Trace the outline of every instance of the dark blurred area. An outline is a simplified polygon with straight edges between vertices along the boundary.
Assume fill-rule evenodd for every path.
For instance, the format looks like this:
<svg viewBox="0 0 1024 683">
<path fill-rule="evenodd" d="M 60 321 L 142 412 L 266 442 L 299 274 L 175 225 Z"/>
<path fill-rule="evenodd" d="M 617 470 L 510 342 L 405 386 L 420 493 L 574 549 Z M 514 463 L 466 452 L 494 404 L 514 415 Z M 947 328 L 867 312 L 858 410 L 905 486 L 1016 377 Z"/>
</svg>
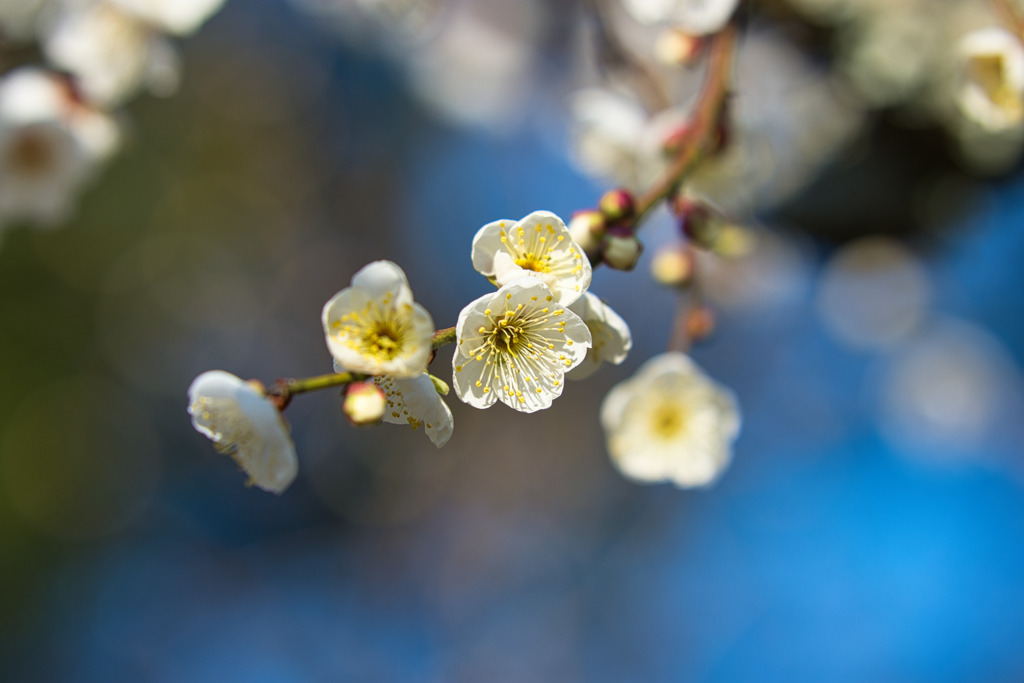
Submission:
<svg viewBox="0 0 1024 683">
<path fill-rule="evenodd" d="M 606 185 L 586 179 L 568 162 L 547 71 L 539 69 L 545 101 L 529 116 L 491 129 L 445 118 L 418 98 L 407 74 L 386 54 L 344 42 L 321 21 L 282 0 L 234 0 L 183 46 L 184 85 L 173 98 L 140 97 L 129 108 L 130 140 L 67 226 L 58 231 L 6 230 L 0 258 L 0 672 L 9 681 L 320 681 L 1016 680 L 1024 675 L 1018 636 L 1024 624 L 1024 500 L 1021 462 L 1024 328 L 1020 299 L 1024 184 L 1015 171 L 989 178 L 963 170 L 935 127 L 907 127 L 898 114 L 875 115 L 814 182 L 762 216 L 757 250 L 741 259 L 707 266 L 707 294 L 720 314 L 719 330 L 693 354 L 711 375 L 737 392 L 745 421 L 731 467 L 713 488 L 692 491 L 626 482 L 605 455 L 597 410 L 606 391 L 666 345 L 675 300 L 646 276 L 650 252 L 676 235 L 667 213 L 652 218 L 644 260 L 634 274 L 599 270 L 591 287 L 629 321 L 636 344 L 626 364 L 569 386 L 551 409 L 534 415 L 474 410 L 449 395 L 455 434 L 442 450 L 405 427 L 351 428 L 331 391 L 298 397 L 286 412 L 301 461 L 298 481 L 280 497 L 243 487 L 243 475 L 188 423 L 185 392 L 193 377 L 212 367 L 264 381 L 331 371 L 319 316 L 322 305 L 370 260 L 398 262 L 439 328 L 454 325 L 462 306 L 491 289 L 470 263 L 470 241 L 481 224 L 545 208 L 565 217 L 594 203 Z M 554 32 L 579 6 L 536 8 L 534 37 L 545 69 L 565 68 Z M 449 357 L 443 349 L 430 369 L 449 379 Z"/>
</svg>

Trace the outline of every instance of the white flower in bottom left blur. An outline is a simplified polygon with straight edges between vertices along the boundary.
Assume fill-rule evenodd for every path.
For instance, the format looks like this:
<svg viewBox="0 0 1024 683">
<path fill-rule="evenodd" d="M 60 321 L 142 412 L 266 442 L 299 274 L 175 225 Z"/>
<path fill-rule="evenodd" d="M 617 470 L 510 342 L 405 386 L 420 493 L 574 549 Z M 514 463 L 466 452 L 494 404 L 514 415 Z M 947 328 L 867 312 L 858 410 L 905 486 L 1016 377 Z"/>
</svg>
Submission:
<svg viewBox="0 0 1024 683">
<path fill-rule="evenodd" d="M 203 373 L 194 380 L 189 389 L 189 412 L 195 429 L 212 440 L 218 451 L 229 454 L 249 477 L 247 484 L 278 494 L 284 491 L 295 479 L 298 469 L 296 452 L 287 427 L 279 411 L 260 389 L 232 374 L 217 370 Z"/>
</svg>

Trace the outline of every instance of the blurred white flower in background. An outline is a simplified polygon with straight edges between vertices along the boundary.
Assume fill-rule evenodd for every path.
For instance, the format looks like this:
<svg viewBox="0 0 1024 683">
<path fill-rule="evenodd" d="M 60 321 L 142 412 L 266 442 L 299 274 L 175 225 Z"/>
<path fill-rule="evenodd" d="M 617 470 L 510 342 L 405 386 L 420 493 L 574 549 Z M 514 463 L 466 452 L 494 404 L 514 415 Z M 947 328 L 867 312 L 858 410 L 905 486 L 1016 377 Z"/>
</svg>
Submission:
<svg viewBox="0 0 1024 683">
<path fill-rule="evenodd" d="M 636 98 L 604 88 L 592 87 L 577 91 L 569 98 L 570 130 L 570 155 L 573 162 L 585 174 L 638 191 L 656 179 L 667 167 L 669 160 L 664 148 L 666 140 L 684 126 L 688 119 L 688 110 L 680 107 L 671 108 L 650 116 Z"/>
<path fill-rule="evenodd" d="M 104 113 L 91 108 L 76 98 L 67 78 L 36 68 L 24 67 L 6 74 L 0 81 L 0 226 L 14 220 L 27 220 L 40 225 L 52 225 L 64 219 L 73 206 L 78 193 L 104 160 L 112 154 L 119 142 L 119 130 L 114 121 Z"/>
<path fill-rule="evenodd" d="M 582 250 L 574 241 L 563 221 L 555 214 L 545 211 L 536 211 L 517 221 L 505 219 L 488 223 L 477 232 L 472 243 L 472 263 L 478 272 L 493 280 L 500 287 L 522 277 L 536 278 L 550 288 L 558 304 L 567 305 L 579 298 L 591 283 L 592 267 Z"/>
<path fill-rule="evenodd" d="M 577 314 L 589 328 L 592 338 L 592 347 L 588 350 L 584 361 L 567 375 L 570 379 L 583 379 L 592 375 L 604 361 L 617 365 L 624 361 L 632 347 L 632 336 L 627 323 L 609 306 L 598 297 L 586 291 L 583 296 L 569 306 L 569 310 Z"/>
<path fill-rule="evenodd" d="M 457 345 L 453 358 L 455 392 L 461 400 L 477 408 L 487 408 L 499 400 L 515 410 L 528 413 L 547 408 L 562 393 L 564 374 L 582 362 L 592 342 L 590 330 L 579 316 L 558 303 L 549 288 L 537 278 L 520 278 L 472 302 L 461 311 L 456 327 Z"/>
<path fill-rule="evenodd" d="M 269 400 L 261 389 L 229 373 L 217 370 L 205 372 L 194 380 L 188 389 L 189 401 L 188 411 L 195 429 L 212 440 L 219 451 L 230 455 L 250 478 L 248 483 L 270 492 L 280 494 L 291 484 L 297 475 L 298 463 L 294 446 L 283 418 L 275 405 Z"/>
<path fill-rule="evenodd" d="M 457 3 L 433 36 L 406 57 L 412 87 L 422 100 L 448 120 L 500 130 L 513 123 L 527 110 L 537 106 L 537 98 L 531 95 L 539 68 L 539 40 L 542 29 L 542 7 L 534 0 L 470 0 Z"/>
<path fill-rule="evenodd" d="M 731 392 L 708 378 L 685 353 L 669 352 L 650 359 L 629 379 L 612 388 L 601 406 L 601 419 L 612 461 L 625 476 L 641 482 L 671 481 L 683 489 L 711 484 L 731 461 L 731 445 L 739 432 L 740 420 L 735 398 Z"/>
<path fill-rule="evenodd" d="M 841 342 L 858 349 L 878 349 L 890 346 L 912 334 L 927 316 L 931 287 L 924 265 L 904 246 L 891 238 L 871 237 L 862 239 L 844 246 L 830 259 L 823 272 L 817 295 L 817 310 L 828 330 Z"/>
<path fill-rule="evenodd" d="M 192 32 L 223 4 L 221 0 L 64 0 L 45 26 L 41 38 L 43 52 L 52 63 L 74 75 L 87 99 L 103 106 L 116 106 L 133 96 L 140 87 L 146 87 L 156 95 L 171 95 L 178 89 L 180 64 L 177 51 L 165 34 L 186 35 Z"/>
<path fill-rule="evenodd" d="M 972 454 L 992 453 L 998 437 L 1004 438 L 1018 428 L 1021 402 L 1021 380 L 1019 368 L 1004 345 L 985 329 L 963 320 L 939 318 L 880 363 L 872 404 L 876 407 L 883 434 L 896 446 L 908 454 L 935 460 Z"/>
<path fill-rule="evenodd" d="M 968 117 L 989 130 L 996 131 L 1020 126 L 1024 121 L 1024 48 L 1019 37 L 1000 27 L 992 27 L 971 32 L 960 41 L 959 48 L 963 71 L 958 101 L 961 111 Z"/>
<path fill-rule="evenodd" d="M 669 23 L 693 35 L 703 35 L 718 31 L 726 24 L 739 4 L 739 0 L 622 0 L 622 4 L 633 18 L 642 23 Z"/>
<path fill-rule="evenodd" d="M 326 303 L 322 312 L 322 321 L 328 347 L 338 365 L 346 370 L 374 375 L 388 375 L 396 377 L 414 377 L 425 372 L 430 354 L 434 327 L 432 317 L 423 307 L 413 301 L 413 295 L 402 268 L 389 261 L 376 261 L 363 268 L 352 277 L 351 286 L 339 292 Z"/>
<path fill-rule="evenodd" d="M 727 110 L 727 139 L 723 150 L 699 165 L 684 187 L 688 193 L 711 201 L 732 217 L 740 218 L 782 202 L 804 187 L 814 175 L 852 140 L 862 123 L 862 111 L 845 99 L 829 77 L 780 36 L 767 31 L 750 31 L 739 47 L 734 98 L 730 100 Z"/>
</svg>

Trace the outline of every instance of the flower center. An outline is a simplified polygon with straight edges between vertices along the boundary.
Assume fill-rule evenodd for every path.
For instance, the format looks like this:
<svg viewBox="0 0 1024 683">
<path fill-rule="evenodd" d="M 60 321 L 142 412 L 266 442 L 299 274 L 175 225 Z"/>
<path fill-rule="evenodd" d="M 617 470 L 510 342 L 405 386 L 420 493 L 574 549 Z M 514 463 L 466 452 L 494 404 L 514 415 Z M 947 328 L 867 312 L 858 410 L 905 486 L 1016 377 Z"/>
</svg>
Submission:
<svg viewBox="0 0 1024 683">
<path fill-rule="evenodd" d="M 550 257 L 544 256 L 538 256 L 533 253 L 529 253 L 524 256 L 515 259 L 516 265 L 526 270 L 541 273 L 550 271 L 550 267 L 546 264 Z"/>
<path fill-rule="evenodd" d="M 510 316 L 506 315 L 498 320 L 496 326 L 493 330 L 491 339 L 492 343 L 499 352 L 507 352 L 515 356 L 525 344 L 525 332 L 522 326 Z"/>
<path fill-rule="evenodd" d="M 669 440 L 675 437 L 684 429 L 686 421 L 684 412 L 679 404 L 674 401 L 667 401 L 658 405 L 651 415 L 651 424 L 652 430 L 656 436 L 664 440 Z"/>
<path fill-rule="evenodd" d="M 1024 105 L 1019 94 L 1007 82 L 1005 60 L 999 55 L 977 56 L 969 62 L 970 77 L 976 81 L 985 92 L 993 104 L 1015 117 L 1024 116 Z"/>
<path fill-rule="evenodd" d="M 27 129 L 17 136 L 8 151 L 8 161 L 11 167 L 23 175 L 36 177 L 44 175 L 52 168 L 54 161 L 54 154 L 51 146 L 41 133 Z"/>
<path fill-rule="evenodd" d="M 401 331 L 389 321 L 380 321 L 371 326 L 363 337 L 363 347 L 365 353 L 387 360 L 393 360 L 400 352 L 402 336 Z"/>
</svg>

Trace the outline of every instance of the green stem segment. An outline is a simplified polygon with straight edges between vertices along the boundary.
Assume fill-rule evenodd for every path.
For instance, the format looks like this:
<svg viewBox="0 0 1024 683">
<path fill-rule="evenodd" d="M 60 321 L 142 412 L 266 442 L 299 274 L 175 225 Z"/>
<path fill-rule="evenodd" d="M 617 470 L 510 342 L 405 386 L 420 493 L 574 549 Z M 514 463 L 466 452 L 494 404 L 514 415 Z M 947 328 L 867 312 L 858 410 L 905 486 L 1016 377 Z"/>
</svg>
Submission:
<svg viewBox="0 0 1024 683">
<path fill-rule="evenodd" d="M 432 338 L 432 349 L 435 351 L 443 346 L 456 342 L 456 327 L 451 327 L 435 331 Z"/>
<path fill-rule="evenodd" d="M 332 373 L 304 378 L 294 378 L 278 379 L 266 392 L 280 410 L 286 408 L 293 396 L 299 394 L 337 387 L 342 387 L 357 381 L 365 380 L 368 375 L 358 373 L 347 372 L 343 373 Z M 441 347 L 455 342 L 456 338 L 455 326 L 435 331 L 432 337 L 432 350 L 436 350 Z"/>
<path fill-rule="evenodd" d="M 296 379 L 292 378 L 279 380 L 275 384 L 275 388 L 280 387 L 283 393 L 289 396 L 302 393 L 346 385 L 364 378 L 365 375 L 347 372 L 345 373 L 333 373 L 305 378 Z"/>
</svg>

